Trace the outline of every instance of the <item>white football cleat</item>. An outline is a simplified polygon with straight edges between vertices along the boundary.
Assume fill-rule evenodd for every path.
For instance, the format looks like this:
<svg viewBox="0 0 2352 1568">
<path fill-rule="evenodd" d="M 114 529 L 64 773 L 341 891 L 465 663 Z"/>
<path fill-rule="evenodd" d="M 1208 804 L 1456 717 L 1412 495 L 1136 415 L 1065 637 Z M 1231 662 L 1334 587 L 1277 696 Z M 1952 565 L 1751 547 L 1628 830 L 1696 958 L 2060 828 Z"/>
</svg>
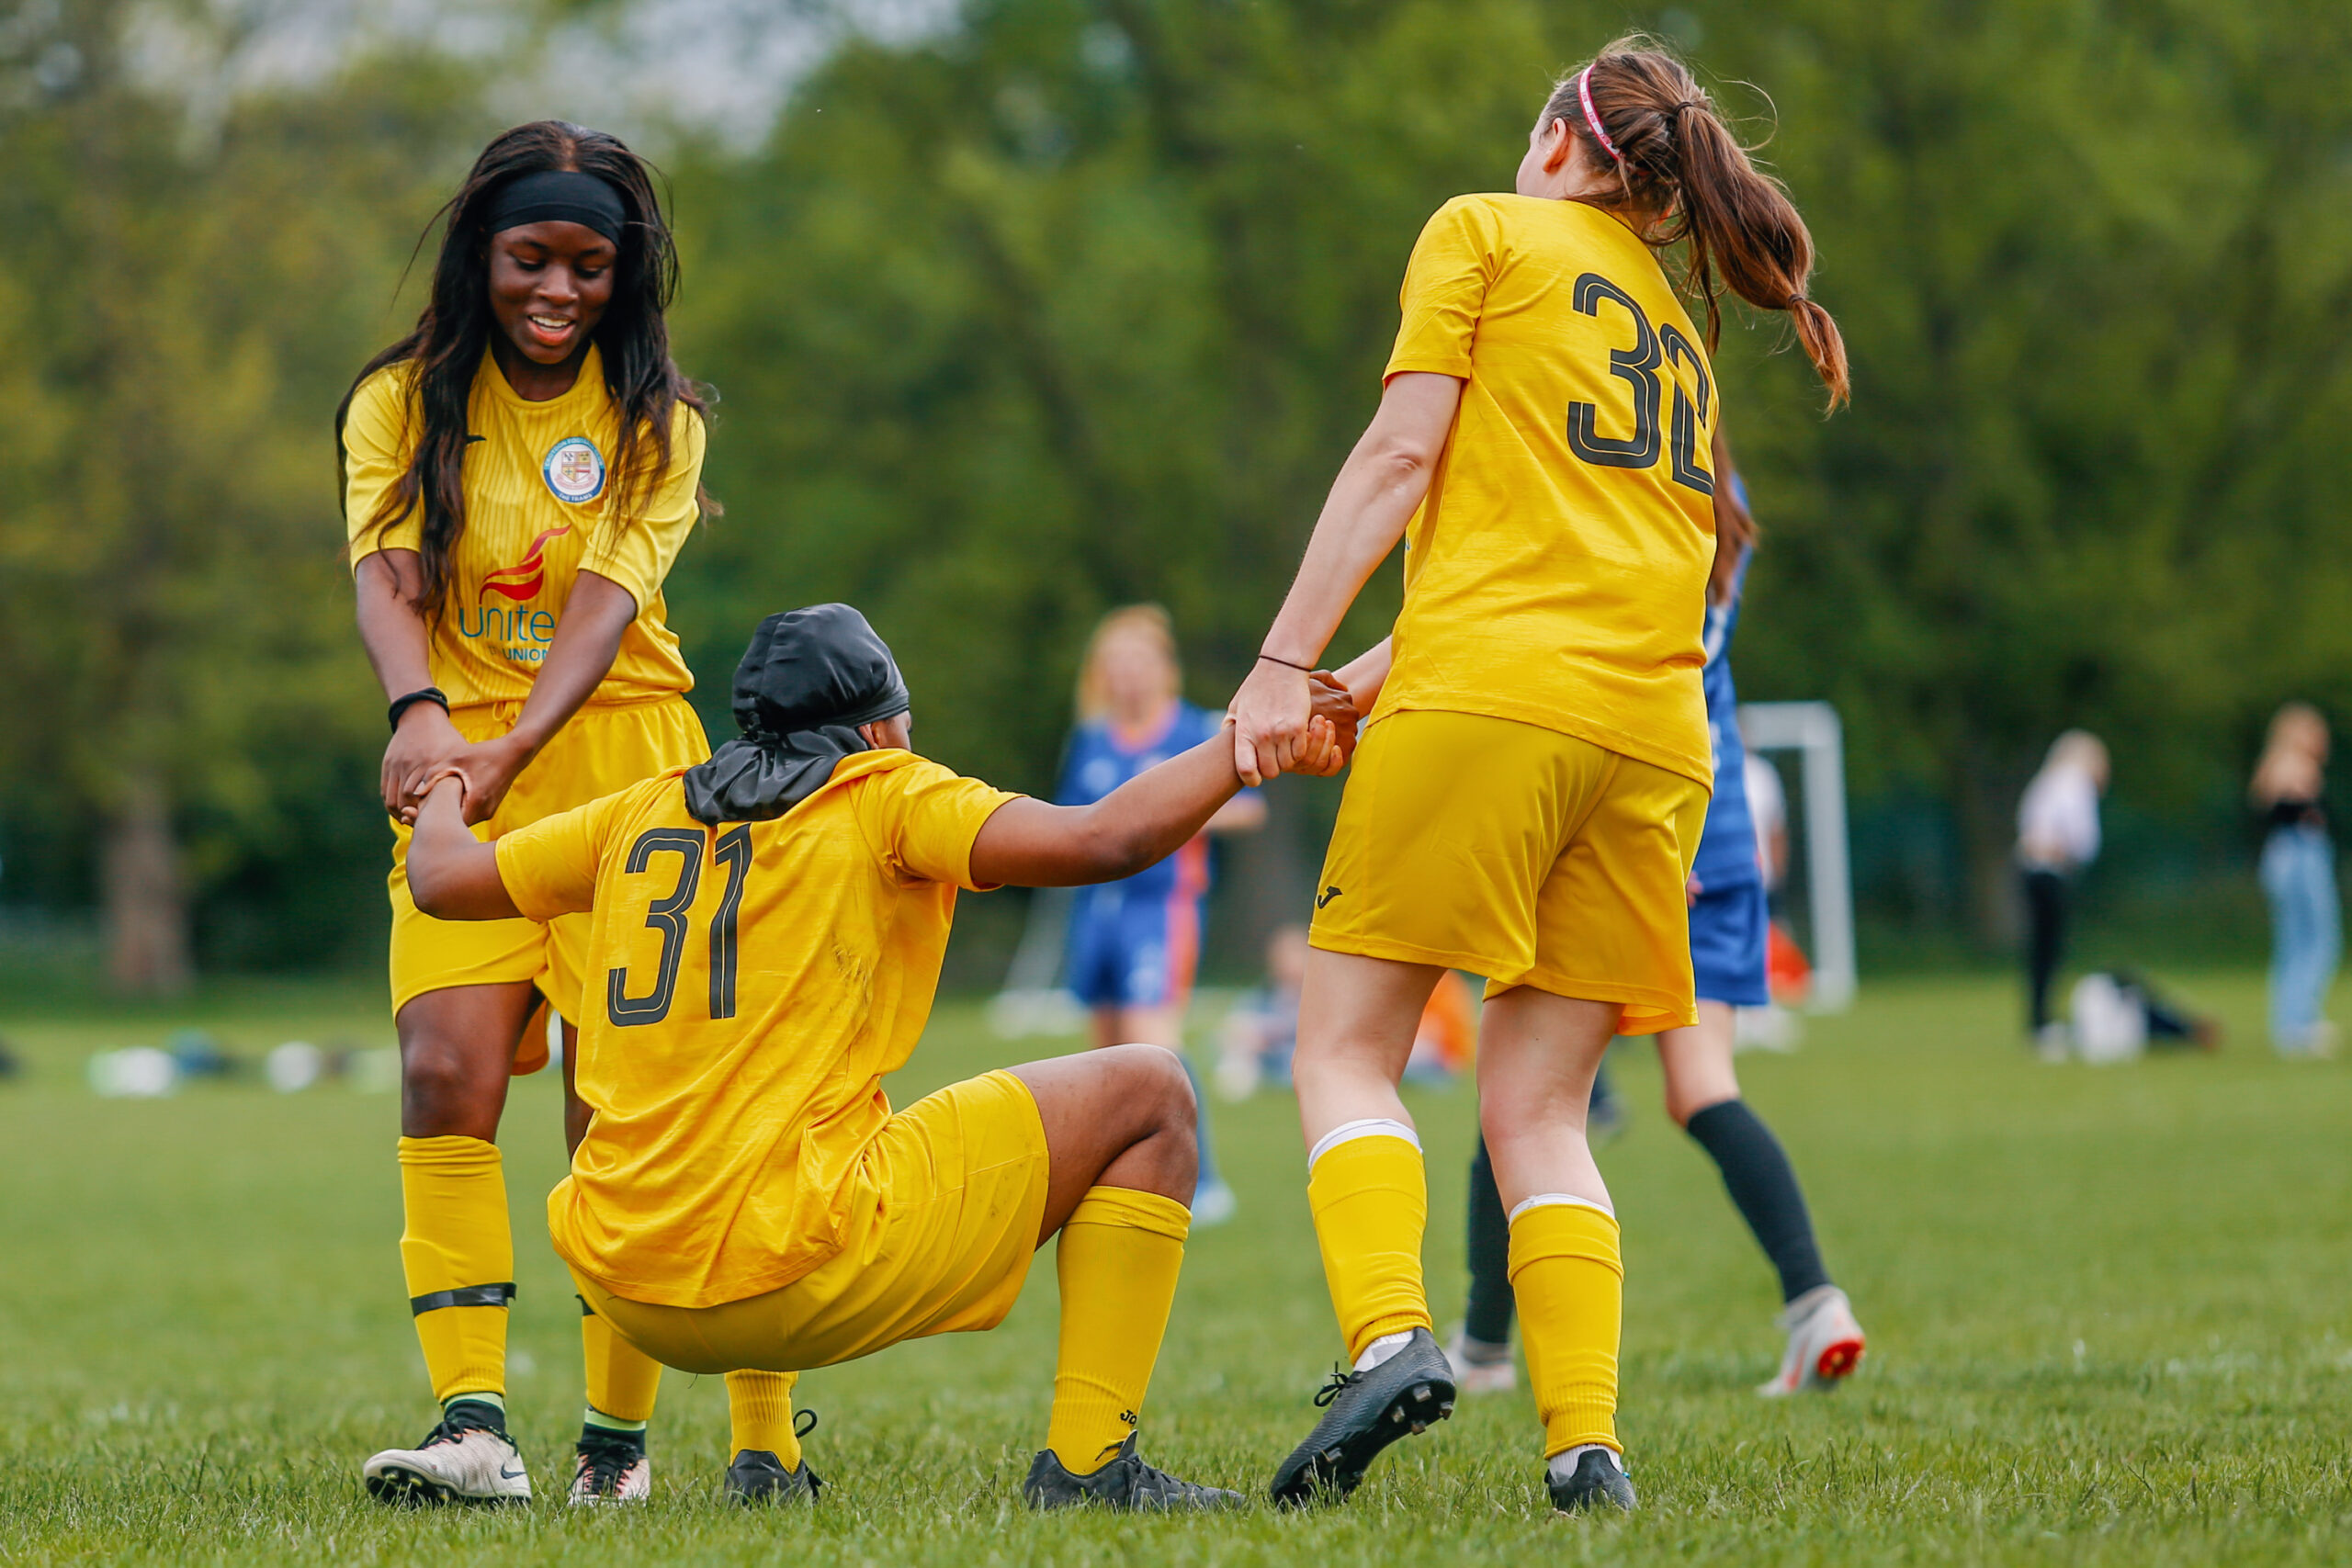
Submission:
<svg viewBox="0 0 2352 1568">
<path fill-rule="evenodd" d="M 1444 1354 L 1454 1373 L 1458 1395 L 1510 1393 L 1518 1386 L 1516 1366 L 1505 1345 L 1501 1359 L 1472 1359 L 1465 1329 L 1458 1329 L 1444 1347 Z"/>
<path fill-rule="evenodd" d="M 1765 1397 L 1781 1397 L 1807 1391 L 1830 1392 L 1856 1370 L 1866 1350 L 1865 1337 L 1843 1290 L 1824 1284 L 1791 1302 L 1777 1321 L 1789 1334 L 1788 1345 L 1777 1375 L 1757 1390 Z"/>
<path fill-rule="evenodd" d="M 625 1442 L 583 1443 L 577 1449 L 575 1473 L 567 1494 L 568 1504 L 576 1506 L 638 1503 L 649 1500 L 650 1494 L 650 1461 L 641 1446 Z"/>
<path fill-rule="evenodd" d="M 421 1506 L 457 1503 L 489 1504 L 528 1503 L 533 1495 L 528 1474 L 513 1442 L 503 1433 L 481 1426 L 453 1427 L 445 1419 L 416 1450 L 386 1450 L 368 1458 L 362 1470 L 368 1495 L 390 1505 Z"/>
</svg>

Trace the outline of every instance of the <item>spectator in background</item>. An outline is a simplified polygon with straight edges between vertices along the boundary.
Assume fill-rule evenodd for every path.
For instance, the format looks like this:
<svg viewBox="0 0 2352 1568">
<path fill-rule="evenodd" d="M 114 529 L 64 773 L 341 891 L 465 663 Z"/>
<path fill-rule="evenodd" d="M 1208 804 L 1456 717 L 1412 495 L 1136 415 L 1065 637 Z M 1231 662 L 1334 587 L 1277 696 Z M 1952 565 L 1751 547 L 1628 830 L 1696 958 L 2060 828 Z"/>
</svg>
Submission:
<svg viewBox="0 0 2352 1568">
<path fill-rule="evenodd" d="M 2098 855 L 2100 843 L 2099 798 L 2108 785 L 2110 761 L 2103 742 L 2085 730 L 2074 729 L 2059 736 L 2023 795 L 2018 810 L 2018 851 L 2028 917 L 2027 958 L 2030 1028 L 2036 1043 L 2047 1055 L 2065 1053 L 2065 1026 L 2051 1017 L 2051 988 L 2063 952 L 2072 879 Z"/>
<path fill-rule="evenodd" d="M 2275 714 L 2249 792 L 2255 807 L 2267 814 L 2269 829 L 2260 859 L 2259 876 L 2272 911 L 2274 944 L 2269 980 L 2270 1027 L 2275 1049 L 2288 1056 L 2332 1055 L 2337 1031 L 2324 1016 L 2324 1002 L 2340 958 L 2341 921 L 2333 849 L 2324 807 L 2324 768 L 2331 742 L 2327 724 L 2317 709 L 2303 702 L 2290 702 Z"/>
<path fill-rule="evenodd" d="M 1067 952 L 1069 987 L 1091 1014 L 1093 1046 L 1102 1048 L 1134 1042 L 1161 1045 L 1176 1053 L 1193 1075 L 1182 1038 L 1203 930 L 1202 910 L 1211 882 L 1207 834 L 1254 830 L 1266 820 L 1264 797 L 1247 789 L 1217 810 L 1204 831 L 1166 859 L 1123 881 L 1080 887 L 1073 897 Z M 1091 806 L 1150 768 L 1220 733 L 1224 716 L 1184 702 L 1176 643 L 1168 612 L 1154 604 L 1114 608 L 1096 626 L 1082 662 L 1077 696 L 1078 722 L 1069 742 L 1056 803 L 1065 807 Z M 1198 1186 L 1190 1206 L 1195 1230 L 1224 1223 L 1232 1216 L 1236 1198 L 1217 1172 L 1204 1105 L 1198 1124 Z"/>
</svg>

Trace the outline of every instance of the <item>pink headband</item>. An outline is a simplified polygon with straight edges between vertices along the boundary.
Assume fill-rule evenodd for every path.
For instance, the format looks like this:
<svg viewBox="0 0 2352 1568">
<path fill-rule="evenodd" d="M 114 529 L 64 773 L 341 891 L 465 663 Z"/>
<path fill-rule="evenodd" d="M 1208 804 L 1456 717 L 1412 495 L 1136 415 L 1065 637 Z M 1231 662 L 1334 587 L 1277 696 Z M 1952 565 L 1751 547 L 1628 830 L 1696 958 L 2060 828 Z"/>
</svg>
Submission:
<svg viewBox="0 0 2352 1568">
<path fill-rule="evenodd" d="M 1579 74 L 1577 81 L 1577 90 L 1584 118 L 1600 143 L 1614 161 L 1622 164 L 1623 161 L 1623 154 L 1608 135 L 1596 110 L 1589 85 L 1590 68 L 1589 64 Z"/>
</svg>

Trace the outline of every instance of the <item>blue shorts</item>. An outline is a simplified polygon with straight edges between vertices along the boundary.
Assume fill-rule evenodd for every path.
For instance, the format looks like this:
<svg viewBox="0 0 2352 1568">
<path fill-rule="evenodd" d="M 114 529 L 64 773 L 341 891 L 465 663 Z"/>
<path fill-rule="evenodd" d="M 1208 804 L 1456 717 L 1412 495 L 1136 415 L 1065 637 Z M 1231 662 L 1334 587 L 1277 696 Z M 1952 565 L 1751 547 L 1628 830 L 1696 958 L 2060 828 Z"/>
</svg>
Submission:
<svg viewBox="0 0 2352 1568">
<path fill-rule="evenodd" d="M 1747 882 L 1702 893 L 1688 913 L 1696 998 L 1739 1007 L 1761 1007 L 1770 1003 L 1767 972 L 1767 944 L 1770 918 L 1766 891 L 1760 882 Z"/>
<path fill-rule="evenodd" d="M 1180 892 L 1172 897 L 1137 897 L 1110 888 L 1081 892 L 1073 906 L 1067 952 L 1069 988 L 1089 1008 L 1155 1008 L 1180 1004 L 1186 1000 L 1193 981 L 1201 926 L 1199 898 Z"/>
</svg>

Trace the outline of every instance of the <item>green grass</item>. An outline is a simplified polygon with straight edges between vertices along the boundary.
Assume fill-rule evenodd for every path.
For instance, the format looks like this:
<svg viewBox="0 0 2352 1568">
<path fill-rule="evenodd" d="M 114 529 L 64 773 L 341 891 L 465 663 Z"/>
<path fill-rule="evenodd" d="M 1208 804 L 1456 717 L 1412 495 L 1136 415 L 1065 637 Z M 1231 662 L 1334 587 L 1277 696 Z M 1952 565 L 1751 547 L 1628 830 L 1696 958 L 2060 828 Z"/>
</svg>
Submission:
<svg viewBox="0 0 2352 1568">
<path fill-rule="evenodd" d="M 2339 1562 L 2352 1556 L 2352 1327 L 2345 1321 L 2352 1210 L 2345 1148 L 2352 1078 L 2341 1066 L 2278 1064 L 2259 1043 L 2256 981 L 2212 976 L 2185 988 L 2232 1021 L 2234 1043 L 2216 1060 L 2163 1058 L 2108 1070 L 2034 1066 L 2018 1047 L 2009 987 L 1982 979 L 1879 984 L 1791 1058 L 1743 1057 L 1749 1096 L 1785 1136 L 1809 1185 L 1830 1260 L 1873 1336 L 1863 1373 L 1837 1397 L 1772 1405 L 1749 1393 L 1776 1355 L 1770 1277 L 1697 1151 L 1662 1119 L 1647 1050 L 1619 1055 L 1634 1124 L 1603 1157 L 1624 1220 L 1629 1269 L 1622 1427 L 1645 1506 L 1624 1523 L 1558 1520 L 1542 1506 L 1532 1408 L 1522 1394 L 1473 1402 L 1430 1437 L 1396 1450 L 1343 1512 L 1181 1521 L 1027 1516 L 1015 1488 L 1044 1428 L 1056 1315 L 1049 1259 L 1001 1331 L 919 1343 L 803 1379 L 802 1400 L 823 1415 L 808 1452 L 833 1488 L 817 1511 L 746 1517 L 713 1501 L 727 1431 L 718 1380 L 671 1377 L 656 1423 L 657 1502 L 628 1515 L 571 1516 L 552 1500 L 579 1402 L 575 1310 L 536 1214 L 559 1166 L 558 1096 L 543 1078 L 517 1085 L 505 1137 L 520 1254 L 511 1405 L 542 1500 L 514 1514 L 395 1515 L 363 1499 L 356 1466 L 371 1449 L 421 1436 L 431 1416 L 398 1274 L 393 1099 L 332 1087 L 293 1098 L 229 1084 L 153 1102 L 99 1101 L 79 1078 L 88 1050 L 161 1039 L 165 1015 L 0 1018 L 33 1070 L 1 1094 L 0 1560 L 254 1562 Z M 1146 1421 L 1148 1451 L 1182 1472 L 1255 1491 L 1315 1414 L 1306 1400 L 1338 1349 L 1303 1200 L 1302 1160 L 1286 1098 L 1215 1110 L 1242 1215 L 1195 1240 Z M 371 993 L 317 988 L 232 995 L 194 1011 L 249 1055 L 286 1037 L 388 1041 Z M 1462 1090 L 1416 1096 L 1434 1185 L 1429 1267 L 1442 1316 L 1462 1295 L 1460 1204 L 1473 1102 Z M 899 1098 L 1009 1058 L 966 1007 L 944 1009 Z"/>
</svg>

